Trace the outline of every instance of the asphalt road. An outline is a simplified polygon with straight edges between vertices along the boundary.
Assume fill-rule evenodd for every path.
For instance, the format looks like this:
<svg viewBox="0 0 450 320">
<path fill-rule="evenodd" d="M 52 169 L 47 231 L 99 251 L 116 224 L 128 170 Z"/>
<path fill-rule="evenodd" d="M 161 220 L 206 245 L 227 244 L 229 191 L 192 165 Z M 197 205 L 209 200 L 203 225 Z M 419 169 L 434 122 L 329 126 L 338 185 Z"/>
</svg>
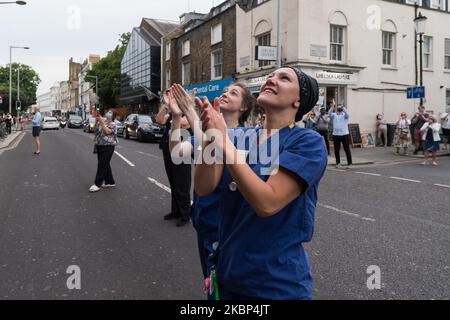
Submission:
<svg viewBox="0 0 450 320">
<path fill-rule="evenodd" d="M 175 299 L 192 300 L 203 299 L 201 274 L 196 245 L 196 236 L 192 226 L 179 229 L 171 222 L 161 220 L 170 209 L 170 196 L 161 153 L 157 144 L 122 140 L 115 156 L 112 165 L 118 187 L 90 195 L 87 190 L 93 183 L 97 161 L 92 151 L 92 136 L 76 130 L 42 133 L 42 154 L 38 157 L 33 156 L 33 142 L 29 133 L 16 148 L 0 155 L 0 284 L 0 299 Z M 315 299 L 450 299 L 450 208 L 449 204 L 450 180 L 450 158 L 441 158 L 439 167 L 423 167 L 418 164 L 357 168 L 350 171 L 329 170 L 321 185 L 314 241 L 308 245 L 315 282 Z M 68 290 L 66 283 L 69 276 L 66 271 L 72 264 L 81 268 L 81 290 Z M 368 290 L 367 283 L 369 266 L 378 266 L 381 271 L 381 290 Z"/>
</svg>

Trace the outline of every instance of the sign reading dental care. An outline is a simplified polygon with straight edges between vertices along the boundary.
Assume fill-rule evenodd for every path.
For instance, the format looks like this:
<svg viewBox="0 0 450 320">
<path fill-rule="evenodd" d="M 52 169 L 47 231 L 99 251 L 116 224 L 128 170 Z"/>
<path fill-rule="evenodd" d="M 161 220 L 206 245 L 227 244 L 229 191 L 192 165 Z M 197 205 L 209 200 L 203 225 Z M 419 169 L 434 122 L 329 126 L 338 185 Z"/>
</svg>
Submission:
<svg viewBox="0 0 450 320">
<path fill-rule="evenodd" d="M 323 83 L 344 84 L 356 84 L 357 80 L 354 74 L 340 73 L 336 73 L 321 71 L 315 73 L 315 77 L 319 83 Z"/>
<path fill-rule="evenodd" d="M 256 46 L 256 55 L 255 59 L 261 61 L 276 61 L 278 56 L 278 51 L 277 47 L 265 46 Z"/>
<path fill-rule="evenodd" d="M 233 78 L 225 78 L 225 79 L 202 84 L 185 87 L 185 88 L 190 94 L 195 88 L 197 92 L 196 97 L 202 98 L 205 96 L 211 101 L 220 96 L 223 92 L 226 87 L 230 86 L 233 82 Z"/>
</svg>

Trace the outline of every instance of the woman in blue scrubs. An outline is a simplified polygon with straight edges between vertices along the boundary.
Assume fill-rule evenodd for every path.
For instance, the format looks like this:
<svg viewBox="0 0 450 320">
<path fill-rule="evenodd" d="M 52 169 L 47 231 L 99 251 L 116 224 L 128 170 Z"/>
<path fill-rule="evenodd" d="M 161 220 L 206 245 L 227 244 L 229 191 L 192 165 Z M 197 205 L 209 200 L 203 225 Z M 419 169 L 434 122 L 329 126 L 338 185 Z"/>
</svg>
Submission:
<svg viewBox="0 0 450 320">
<path fill-rule="evenodd" d="M 200 197 L 194 193 L 193 215 L 192 220 L 197 233 L 199 253 L 204 277 L 209 283 L 210 271 L 212 266 L 210 257 L 214 255 L 214 248 L 218 241 L 219 216 L 220 208 L 220 200 L 222 191 L 219 185 L 213 193 L 205 197 Z M 249 89 L 244 85 L 240 83 L 235 83 L 225 89 L 219 100 L 220 109 L 228 128 L 243 128 L 249 117 L 255 105 L 256 101 Z M 182 113 L 178 106 L 174 95 L 180 97 L 180 104 L 185 103 L 190 103 L 192 111 L 195 105 L 194 100 L 180 87 L 175 86 L 172 91 L 172 97 L 169 93 L 165 95 L 165 101 L 174 116 L 173 121 L 172 128 L 176 130 L 181 128 L 181 117 Z M 190 155 L 193 154 L 193 148 L 196 144 L 196 140 L 181 142 L 180 139 L 172 135 L 171 140 L 171 150 L 177 147 L 182 149 L 182 157 L 186 154 Z M 188 112 L 192 127 L 195 125 L 195 121 L 200 119 Z M 187 101 L 183 100 L 185 97 Z"/>
<path fill-rule="evenodd" d="M 316 105 L 318 98 L 318 82 L 296 68 L 284 67 L 273 72 L 261 89 L 258 102 L 265 110 L 267 117 L 265 126 L 246 133 L 247 138 L 253 134 L 255 139 L 248 139 L 248 143 L 235 143 L 227 134 L 227 126 L 222 116 L 205 100 L 202 106 L 203 130 L 215 129 L 221 132 L 223 139 L 215 139 L 214 143 L 223 155 L 226 164 L 201 164 L 196 167 L 195 180 L 195 191 L 201 196 L 208 196 L 220 185 L 222 190 L 220 212 L 219 241 L 215 269 L 217 280 L 215 289 L 222 300 L 251 300 L 255 299 L 286 300 L 312 299 L 312 278 L 308 257 L 303 244 L 312 240 L 319 184 L 327 165 L 327 151 L 321 136 L 312 130 L 299 128 L 295 124 Z M 260 161 L 261 157 L 252 157 L 255 150 L 270 150 L 275 145 L 277 149 L 275 153 L 276 165 Z M 243 145 L 246 152 L 239 152 Z"/>
</svg>

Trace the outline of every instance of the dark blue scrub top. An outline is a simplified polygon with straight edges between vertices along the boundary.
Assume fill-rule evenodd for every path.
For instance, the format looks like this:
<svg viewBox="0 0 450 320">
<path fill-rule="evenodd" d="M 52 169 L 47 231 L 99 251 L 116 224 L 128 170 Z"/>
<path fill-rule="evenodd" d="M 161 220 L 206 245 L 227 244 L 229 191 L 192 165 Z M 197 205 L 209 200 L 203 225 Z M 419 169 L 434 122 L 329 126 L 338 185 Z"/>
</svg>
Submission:
<svg viewBox="0 0 450 320">
<path fill-rule="evenodd" d="M 328 160 L 326 148 L 322 137 L 314 131 L 295 126 L 279 130 L 279 153 L 278 162 L 280 167 L 298 176 L 307 186 L 307 191 L 275 215 L 268 218 L 260 218 L 238 190 L 233 192 L 229 185 L 234 181 L 226 168 L 220 184 L 222 190 L 217 271 L 219 286 L 236 295 L 257 299 L 280 300 L 289 300 L 312 299 L 312 278 L 307 254 L 302 244 L 312 240 L 319 183 L 325 172 Z M 267 181 L 270 177 L 262 174 L 261 168 L 271 166 L 259 164 L 249 164 L 252 169 L 262 180 Z M 251 134 L 247 129 L 245 135 L 259 136 L 260 128 L 255 128 Z M 257 144 L 253 142 L 249 144 L 252 150 Z M 271 138 L 265 145 L 270 149 Z"/>
</svg>

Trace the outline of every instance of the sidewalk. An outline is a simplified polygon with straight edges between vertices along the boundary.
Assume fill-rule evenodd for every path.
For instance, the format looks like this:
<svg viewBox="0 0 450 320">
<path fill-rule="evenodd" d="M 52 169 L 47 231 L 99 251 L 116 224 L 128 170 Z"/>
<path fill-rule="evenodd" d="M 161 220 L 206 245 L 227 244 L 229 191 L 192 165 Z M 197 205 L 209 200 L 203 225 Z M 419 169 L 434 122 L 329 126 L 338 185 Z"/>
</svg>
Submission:
<svg viewBox="0 0 450 320">
<path fill-rule="evenodd" d="M 355 148 L 351 150 L 352 152 L 353 164 L 356 166 L 379 164 L 383 164 L 398 163 L 414 161 L 423 159 L 422 151 L 418 155 L 413 155 L 414 150 L 410 150 L 408 156 L 400 155 L 395 154 L 396 149 L 392 147 L 383 148 L 382 147 L 370 148 Z M 329 158 L 329 166 L 335 166 L 336 162 L 333 147 L 331 150 L 331 155 Z M 341 164 L 346 165 L 347 163 L 345 153 L 343 149 L 341 149 Z M 450 152 L 447 150 L 442 150 L 436 156 L 441 157 L 450 156 Z"/>
<path fill-rule="evenodd" d="M 26 131 L 11 131 L 13 132 L 4 139 L 5 140 L 0 140 L 0 150 L 6 149 L 7 148 L 11 145 L 12 145 L 15 140 L 23 133 L 25 134 Z"/>
</svg>

